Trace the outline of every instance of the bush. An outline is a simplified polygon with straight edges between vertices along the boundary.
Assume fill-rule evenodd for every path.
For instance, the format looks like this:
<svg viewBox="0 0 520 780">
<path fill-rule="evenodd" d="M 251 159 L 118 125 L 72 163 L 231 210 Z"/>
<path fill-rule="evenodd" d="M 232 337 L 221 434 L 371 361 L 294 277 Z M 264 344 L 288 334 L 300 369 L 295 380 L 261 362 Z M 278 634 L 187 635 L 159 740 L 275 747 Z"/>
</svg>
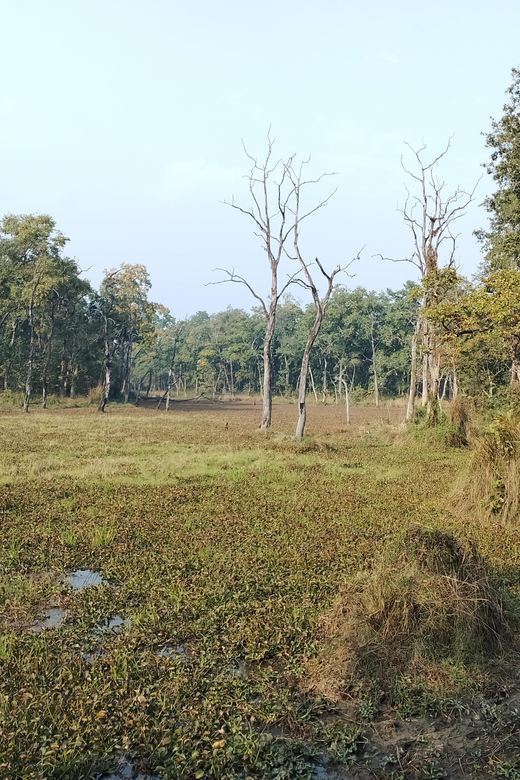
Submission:
<svg viewBox="0 0 520 780">
<path fill-rule="evenodd" d="M 350 690 L 368 685 L 390 694 L 405 673 L 412 677 L 428 679 L 439 666 L 480 664 L 500 651 L 504 644 L 512 641 L 517 618 L 510 599 L 496 584 L 487 564 L 472 542 L 459 542 L 452 535 L 412 526 L 394 550 L 380 557 L 372 571 L 361 572 L 341 594 L 335 607 L 323 616 L 320 627 L 324 643 L 321 654 L 309 664 L 309 688 L 331 698 L 339 698 Z"/>
<path fill-rule="evenodd" d="M 7 390 L 0 393 L 0 405 L 2 406 L 23 407 L 25 394 L 21 391 L 17 391 Z"/>
<path fill-rule="evenodd" d="M 474 454 L 469 472 L 464 481 L 459 503 L 465 511 L 470 510 L 474 511 L 484 520 L 495 516 L 506 522 L 511 522 L 517 519 L 520 511 L 520 419 L 513 415 L 503 415 L 495 418 L 486 435 L 476 442 Z"/>
<path fill-rule="evenodd" d="M 90 388 L 87 397 L 89 405 L 98 406 L 100 402 L 103 390 L 103 386 L 100 384 L 95 387 Z"/>
</svg>

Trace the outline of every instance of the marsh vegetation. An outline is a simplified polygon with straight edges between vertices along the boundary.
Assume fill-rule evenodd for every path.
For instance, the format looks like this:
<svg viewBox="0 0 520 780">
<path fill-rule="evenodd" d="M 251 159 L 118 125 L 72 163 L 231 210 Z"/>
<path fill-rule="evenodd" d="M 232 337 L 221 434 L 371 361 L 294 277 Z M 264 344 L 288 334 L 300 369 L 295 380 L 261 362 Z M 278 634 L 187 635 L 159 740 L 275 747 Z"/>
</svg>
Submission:
<svg viewBox="0 0 520 780">
<path fill-rule="evenodd" d="M 520 536 L 517 526 L 491 513 L 485 523 L 458 510 L 447 497 L 473 457 L 467 450 L 406 432 L 403 406 L 352 408 L 352 425 L 346 426 L 342 407 L 313 405 L 306 439 L 297 443 L 293 437 L 294 404 L 275 404 L 271 432 L 254 431 L 259 409 L 249 402 L 213 403 L 173 404 L 168 413 L 120 405 L 99 416 L 93 408 L 23 412 L 9 409 L 0 415 L 1 459 L 0 777 L 94 778 L 117 771 L 168 778 L 481 777 L 516 771 L 518 688 L 513 666 L 514 600 L 519 578 Z M 351 667 L 332 692 L 316 682 L 316 669 L 330 650 L 330 633 L 322 629 L 350 590 L 358 594 L 351 603 L 373 604 L 378 575 L 394 554 L 401 562 L 386 591 L 387 625 L 372 616 L 369 650 L 378 630 L 392 633 L 399 660 L 384 685 L 379 675 L 358 673 L 379 664 Z M 472 655 L 447 640 L 452 606 L 421 621 L 421 581 L 441 600 L 453 573 L 449 567 L 460 552 L 467 570 L 458 576 L 459 640 L 463 642 L 464 617 L 473 615 Z M 401 546 L 408 528 L 419 523 L 445 542 L 428 556 L 424 541 L 416 540 L 416 554 L 403 563 Z M 409 631 L 417 633 L 415 647 L 401 643 L 402 609 L 409 609 Z M 442 616 L 435 653 L 429 651 L 426 623 Z M 446 569 L 435 568 L 436 550 L 447 548 Z M 49 610 L 60 610 L 60 622 L 41 626 Z M 483 570 L 487 579 L 477 593 L 471 584 Z M 501 613 L 487 620 L 487 598 Z"/>
</svg>

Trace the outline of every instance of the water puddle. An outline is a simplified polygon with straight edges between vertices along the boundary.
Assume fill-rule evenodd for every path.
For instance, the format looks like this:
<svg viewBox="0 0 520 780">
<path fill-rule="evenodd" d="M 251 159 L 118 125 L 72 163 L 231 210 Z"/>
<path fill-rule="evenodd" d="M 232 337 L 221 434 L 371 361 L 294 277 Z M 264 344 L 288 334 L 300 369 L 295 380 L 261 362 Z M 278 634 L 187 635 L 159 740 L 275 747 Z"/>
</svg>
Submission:
<svg viewBox="0 0 520 780">
<path fill-rule="evenodd" d="M 188 660 L 187 654 L 184 645 L 169 645 L 165 645 L 155 653 L 156 656 L 163 657 L 184 662 L 187 662 Z"/>
<path fill-rule="evenodd" d="M 119 764 L 115 772 L 110 774 L 103 773 L 97 776 L 95 780 L 162 780 L 160 777 L 142 773 L 136 774 L 136 766 L 125 760 L 122 760 Z"/>
<path fill-rule="evenodd" d="M 129 620 L 117 615 L 113 617 L 106 621 L 106 623 L 99 626 L 95 628 L 94 635 L 97 636 L 104 636 L 109 632 L 116 633 L 124 627 L 129 625 Z"/>
<path fill-rule="evenodd" d="M 44 614 L 44 618 L 33 625 L 30 629 L 32 633 L 39 633 L 45 630 L 60 627 L 65 618 L 65 610 L 59 607 L 53 607 L 47 609 Z"/>
<path fill-rule="evenodd" d="M 312 776 L 313 780 L 349 780 L 349 775 L 345 773 L 345 769 L 338 770 L 333 769 L 331 765 L 331 760 L 326 756 L 322 756 L 319 763 L 315 765 L 312 771 Z"/>
<path fill-rule="evenodd" d="M 114 635 L 118 633 L 130 624 L 129 620 L 117 615 L 107 620 L 104 624 L 97 626 L 92 632 L 90 636 L 90 641 L 86 641 L 83 647 L 80 646 L 80 654 L 84 661 L 91 664 L 98 660 L 102 660 L 107 658 L 108 654 L 103 648 L 103 643 L 107 636 Z"/>
<path fill-rule="evenodd" d="M 244 660 L 239 660 L 237 666 L 232 669 L 231 676 L 243 679 L 247 679 L 248 675 L 246 667 L 246 664 Z"/>
<path fill-rule="evenodd" d="M 77 570 L 66 576 L 65 579 L 66 583 L 69 584 L 74 592 L 84 589 L 84 588 L 96 586 L 102 584 L 107 584 L 100 573 L 87 569 L 84 570 Z"/>
</svg>

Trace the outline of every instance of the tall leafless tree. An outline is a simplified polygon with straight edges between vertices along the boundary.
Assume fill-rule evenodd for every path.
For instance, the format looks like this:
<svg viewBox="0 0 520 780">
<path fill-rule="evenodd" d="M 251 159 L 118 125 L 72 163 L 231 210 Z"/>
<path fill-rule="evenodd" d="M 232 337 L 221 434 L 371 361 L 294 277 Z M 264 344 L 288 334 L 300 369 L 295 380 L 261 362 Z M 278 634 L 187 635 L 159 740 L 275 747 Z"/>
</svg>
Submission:
<svg viewBox="0 0 520 780">
<path fill-rule="evenodd" d="M 301 176 L 302 165 L 296 168 L 295 154 L 284 160 L 273 161 L 273 141 L 268 133 L 268 150 L 264 161 L 259 163 L 257 159 L 249 153 L 244 144 L 244 150 L 252 165 L 247 176 L 250 196 L 250 206 L 245 208 L 236 204 L 233 199 L 226 204 L 250 217 L 255 225 L 255 235 L 260 237 L 267 256 L 270 272 L 270 291 L 268 296 L 261 296 L 246 279 L 233 270 L 219 269 L 228 278 L 212 283 L 233 282 L 245 285 L 259 303 L 265 318 L 266 324 L 263 346 L 263 396 L 261 430 L 271 427 L 272 411 L 272 345 L 275 329 L 277 306 L 284 292 L 296 279 L 300 269 L 288 277 L 280 290 L 280 264 L 284 255 L 290 256 L 288 249 L 292 238 L 293 244 L 298 245 L 297 225 L 316 211 L 327 204 L 332 193 L 304 214 L 299 215 L 299 200 L 302 189 L 308 185 L 315 184 L 329 174 L 323 174 L 314 180 L 303 180 Z"/>
<path fill-rule="evenodd" d="M 438 164 L 450 150 L 451 137 L 444 150 L 429 163 L 424 160 L 425 144 L 417 149 L 406 143 L 414 158 L 414 169 L 407 167 L 401 157 L 402 170 L 415 182 L 416 191 L 412 194 L 407 188 L 407 197 L 402 212 L 405 221 L 411 231 L 413 239 L 413 252 L 411 256 L 395 262 L 408 262 L 417 267 L 420 273 L 423 290 L 422 304 L 412 340 L 412 355 L 409 392 L 406 419 L 410 420 L 414 413 L 418 369 L 417 362 L 419 347 L 422 358 L 422 404 L 428 406 L 428 416 L 434 415 L 437 407 L 439 392 L 441 354 L 435 328 L 426 318 L 425 311 L 435 300 L 439 290 L 446 288 L 441 282 L 441 277 L 448 278 L 447 272 L 455 270 L 456 235 L 452 231 L 453 223 L 465 214 L 465 210 L 473 200 L 476 186 L 469 192 L 458 187 L 448 195 L 445 182 L 440 180 L 436 173 Z"/>
<path fill-rule="evenodd" d="M 309 373 L 311 352 L 322 325 L 328 303 L 334 286 L 334 278 L 345 269 L 338 265 L 331 273 L 327 273 L 318 258 L 315 259 L 315 264 L 326 281 L 326 289 L 325 296 L 321 299 L 317 284 L 311 270 L 311 265 L 304 260 L 300 245 L 300 201 L 304 161 L 297 171 L 292 165 L 288 173 L 294 190 L 293 233 L 293 245 L 294 253 L 293 258 L 298 261 L 303 276 L 295 280 L 300 285 L 310 290 L 315 308 L 315 318 L 307 340 L 303 355 L 298 385 L 298 419 L 295 437 L 299 440 L 303 437 L 306 423 L 306 398 L 307 378 Z"/>
</svg>

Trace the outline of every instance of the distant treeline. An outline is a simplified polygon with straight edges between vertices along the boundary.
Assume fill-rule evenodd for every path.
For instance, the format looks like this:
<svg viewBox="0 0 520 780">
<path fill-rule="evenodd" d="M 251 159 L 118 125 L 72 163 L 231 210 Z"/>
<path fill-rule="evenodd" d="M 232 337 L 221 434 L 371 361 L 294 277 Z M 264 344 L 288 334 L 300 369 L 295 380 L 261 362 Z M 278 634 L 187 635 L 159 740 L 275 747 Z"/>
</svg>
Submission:
<svg viewBox="0 0 520 780">
<path fill-rule="evenodd" d="M 231 308 L 216 314 L 198 313 L 181 323 L 163 306 L 148 301 L 150 282 L 145 266 L 124 264 L 107 272 L 98 292 L 81 276 L 77 263 L 63 254 L 67 239 L 59 232 L 50 216 L 6 216 L 0 224 L 0 374 L 3 391 L 22 392 L 33 398 L 84 396 L 104 382 L 107 362 L 110 368 L 110 398 L 129 402 L 139 396 L 165 392 L 170 384 L 173 395 L 259 393 L 262 386 L 262 354 L 265 320 L 260 310 L 248 312 Z M 360 288 L 350 291 L 340 287 L 335 288 L 311 359 L 310 388 L 319 397 L 344 391 L 345 381 L 352 392 L 392 395 L 406 394 L 409 381 L 410 345 L 419 303 L 411 283 L 399 292 L 373 293 Z M 278 307 L 273 354 L 273 390 L 288 397 L 296 391 L 301 359 L 314 314 L 312 306 L 303 307 L 289 297 Z"/>
<path fill-rule="evenodd" d="M 82 278 L 77 263 L 63 254 L 67 239 L 59 232 L 50 216 L 6 216 L 0 223 L 0 386 L 5 393 L 23 393 L 27 408 L 30 400 L 46 403 L 49 396 L 73 398 L 106 389 L 110 399 L 126 402 L 168 391 L 175 397 L 262 392 L 263 375 L 262 349 L 266 323 L 260 308 L 248 312 L 231 308 L 213 315 L 201 311 L 184 321 L 176 320 L 164 306 L 149 301 L 150 280 L 145 266 L 124 264 L 107 272 L 98 291 Z M 424 289 L 409 282 L 400 291 L 370 292 L 360 287 L 350 291 L 339 285 L 333 291 L 320 333 L 311 354 L 308 388 L 319 399 L 343 396 L 346 387 L 356 398 L 403 397 L 409 392 L 412 342 L 423 303 Z M 510 382 L 511 362 L 510 346 L 500 329 L 487 327 L 484 332 L 443 340 L 439 397 L 449 397 L 461 387 L 470 395 L 490 396 Z M 287 296 L 278 308 L 272 354 L 274 393 L 288 397 L 296 392 L 302 356 L 315 311 Z M 458 283 L 459 300 L 473 300 L 463 283 Z M 417 392 L 421 393 L 421 374 L 417 378 Z"/>
</svg>

